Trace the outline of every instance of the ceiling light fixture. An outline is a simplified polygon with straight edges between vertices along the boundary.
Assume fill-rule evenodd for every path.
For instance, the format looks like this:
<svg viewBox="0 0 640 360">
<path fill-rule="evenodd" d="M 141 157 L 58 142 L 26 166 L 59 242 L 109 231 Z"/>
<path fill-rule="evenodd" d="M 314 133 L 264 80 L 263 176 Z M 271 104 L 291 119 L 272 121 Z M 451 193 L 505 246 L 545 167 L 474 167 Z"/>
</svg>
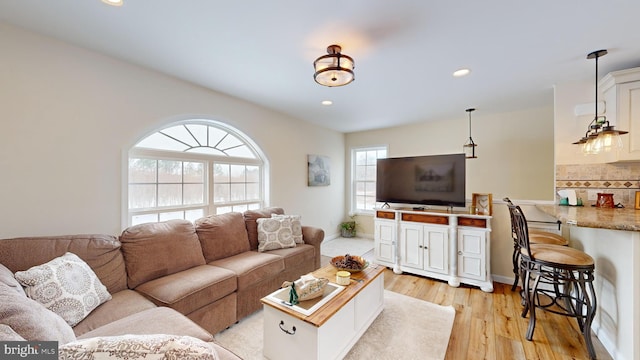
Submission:
<svg viewBox="0 0 640 360">
<path fill-rule="evenodd" d="M 122 6 L 123 4 L 123 0 L 102 0 L 102 2 L 112 6 Z"/>
<path fill-rule="evenodd" d="M 350 83 L 354 80 L 354 60 L 349 56 L 341 54 L 341 47 L 338 45 L 331 45 L 327 47 L 327 55 L 324 55 L 318 58 L 314 61 L 314 80 L 319 84 L 330 87 L 334 87 L 346 85 Z"/>
<path fill-rule="evenodd" d="M 333 104 L 334 103 L 330 100 L 324 100 L 320 103 L 325 106 L 329 106 Z"/>
<path fill-rule="evenodd" d="M 607 50 L 603 49 L 592 52 L 587 55 L 587 59 L 595 59 L 595 105 L 594 118 L 590 123 L 584 137 L 572 144 L 582 145 L 582 152 L 586 155 L 593 154 L 597 154 L 601 152 L 608 152 L 613 149 L 618 150 L 622 149 L 623 145 L 622 140 L 619 135 L 627 134 L 627 131 L 615 130 L 614 126 L 609 123 L 605 116 L 598 116 L 598 58 L 608 54 Z"/>
<path fill-rule="evenodd" d="M 453 74 L 454 77 L 460 77 L 468 75 L 471 72 L 470 69 L 464 68 L 462 69 L 456 70 Z"/>
<path fill-rule="evenodd" d="M 477 158 L 475 152 L 477 145 L 473 140 L 471 134 L 471 113 L 477 109 L 473 108 L 470 108 L 465 110 L 469 115 L 469 137 L 465 144 L 463 146 L 463 150 L 467 159 Z"/>
</svg>

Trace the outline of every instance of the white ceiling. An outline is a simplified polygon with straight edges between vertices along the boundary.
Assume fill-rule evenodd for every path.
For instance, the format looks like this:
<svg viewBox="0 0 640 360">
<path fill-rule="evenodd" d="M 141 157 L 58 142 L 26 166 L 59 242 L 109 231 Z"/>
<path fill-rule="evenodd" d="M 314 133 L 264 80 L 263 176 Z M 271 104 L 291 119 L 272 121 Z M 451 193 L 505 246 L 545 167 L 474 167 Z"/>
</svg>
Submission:
<svg viewBox="0 0 640 360">
<path fill-rule="evenodd" d="M 609 71 L 640 66 L 640 0 L 553 0 L 525 1 L 503 0 L 466 1 L 374 0 L 313 1 L 291 0 L 248 1 L 188 0 L 125 0 L 123 7 L 111 7 L 98 0 L 0 0 L 0 20 L 143 66 L 286 113 L 292 116 L 343 132 L 350 132 L 432 120 L 467 118 L 466 108 L 477 107 L 476 116 L 551 105 L 553 101 L 552 86 L 557 83 L 594 80 L 596 62 L 585 58 L 590 51 L 608 48 L 609 54 L 599 60 L 601 77 Z M 312 62 L 332 43 L 342 45 L 343 53 L 354 57 L 356 81 L 338 89 L 324 87 L 314 83 Z M 462 78 L 453 78 L 452 72 L 463 67 L 471 68 L 472 74 Z M 333 106 L 321 106 L 321 100 L 333 100 Z"/>
</svg>

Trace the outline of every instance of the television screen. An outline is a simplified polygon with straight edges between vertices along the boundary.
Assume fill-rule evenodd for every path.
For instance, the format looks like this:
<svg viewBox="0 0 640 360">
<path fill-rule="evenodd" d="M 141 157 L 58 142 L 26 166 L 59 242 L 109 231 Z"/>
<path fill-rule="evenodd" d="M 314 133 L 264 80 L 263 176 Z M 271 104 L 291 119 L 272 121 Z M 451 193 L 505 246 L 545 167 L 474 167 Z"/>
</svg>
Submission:
<svg viewBox="0 0 640 360">
<path fill-rule="evenodd" d="M 386 203 L 416 204 L 464 207 L 466 203 L 465 184 L 466 177 L 465 170 L 466 161 L 465 154 L 455 154 L 424 156 L 378 159 L 377 164 L 376 193 L 376 201 Z"/>
</svg>

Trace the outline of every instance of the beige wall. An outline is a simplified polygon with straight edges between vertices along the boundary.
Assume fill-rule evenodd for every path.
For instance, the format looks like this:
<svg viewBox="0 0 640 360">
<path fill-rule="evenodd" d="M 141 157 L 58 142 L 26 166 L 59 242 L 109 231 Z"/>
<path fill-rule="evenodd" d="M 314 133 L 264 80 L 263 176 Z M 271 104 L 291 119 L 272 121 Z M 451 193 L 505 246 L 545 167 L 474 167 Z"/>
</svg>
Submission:
<svg viewBox="0 0 640 360">
<path fill-rule="evenodd" d="M 344 216 L 344 135 L 287 116 L 250 103 L 123 62 L 0 23 L 0 43 L 3 49 L 0 59 L 0 165 L 2 176 L 0 191 L 0 238 L 27 236 L 84 233 L 119 234 L 121 230 L 123 155 L 133 144 L 147 134 L 174 121 L 196 117 L 223 121 L 251 137 L 268 157 L 271 172 L 270 205 L 285 207 L 286 213 L 302 215 L 303 223 L 328 229 L 335 226 Z M 331 157 L 331 185 L 327 187 L 307 187 L 306 154 L 319 154 Z"/>
<path fill-rule="evenodd" d="M 511 253 L 513 245 L 510 235 L 510 223 L 507 209 L 500 200 L 506 196 L 524 205 L 539 201 L 554 201 L 554 171 L 553 98 L 550 90 L 549 105 L 545 107 L 492 115 L 483 115 L 480 107 L 472 116 L 472 137 L 478 145 L 478 159 L 467 160 L 466 185 L 467 200 L 471 200 L 472 193 L 492 193 L 494 201 L 494 216 L 492 223 L 491 245 L 492 271 L 502 281 L 508 281 L 512 276 Z M 350 150 L 355 147 L 379 145 L 388 145 L 389 157 L 459 153 L 468 136 L 468 117 L 462 109 L 460 118 L 347 134 L 345 156 L 349 158 Z M 373 238 L 373 216 L 361 215 L 357 217 L 359 235 Z M 533 208 L 530 215 L 543 220 L 549 220 L 544 215 L 536 214 Z M 351 180 L 348 172 L 345 186 L 349 186 Z"/>
</svg>

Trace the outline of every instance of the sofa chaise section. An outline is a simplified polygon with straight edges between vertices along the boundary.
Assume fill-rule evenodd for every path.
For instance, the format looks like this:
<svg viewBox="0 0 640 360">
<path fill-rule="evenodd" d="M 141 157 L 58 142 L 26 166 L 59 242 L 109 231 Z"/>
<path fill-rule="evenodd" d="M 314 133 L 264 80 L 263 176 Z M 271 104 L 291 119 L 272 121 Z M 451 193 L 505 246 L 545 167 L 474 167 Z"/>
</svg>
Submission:
<svg viewBox="0 0 640 360">
<path fill-rule="evenodd" d="M 176 311 L 166 307 L 159 307 L 139 293 L 127 288 L 124 261 L 120 248 L 120 242 L 112 235 L 85 235 L 28 237 L 0 240 L 0 323 L 8 323 L 16 337 L 34 341 L 43 340 L 57 340 L 61 346 L 79 339 L 86 339 L 102 336 L 115 336 L 127 334 L 154 335 L 159 334 L 168 334 L 193 337 L 208 342 L 212 340 L 211 334 L 188 318 Z M 23 271 L 48 262 L 68 252 L 74 253 L 91 267 L 94 273 L 107 288 L 112 298 L 99 306 L 72 328 L 59 316 L 27 296 L 14 277 L 14 272 Z M 214 343 L 209 343 L 216 351 L 222 360 L 238 360 L 236 355 Z"/>
</svg>

